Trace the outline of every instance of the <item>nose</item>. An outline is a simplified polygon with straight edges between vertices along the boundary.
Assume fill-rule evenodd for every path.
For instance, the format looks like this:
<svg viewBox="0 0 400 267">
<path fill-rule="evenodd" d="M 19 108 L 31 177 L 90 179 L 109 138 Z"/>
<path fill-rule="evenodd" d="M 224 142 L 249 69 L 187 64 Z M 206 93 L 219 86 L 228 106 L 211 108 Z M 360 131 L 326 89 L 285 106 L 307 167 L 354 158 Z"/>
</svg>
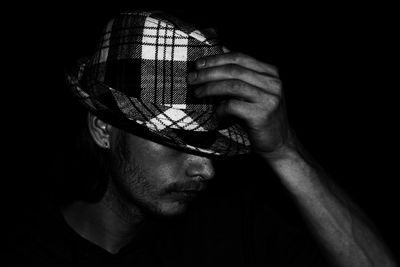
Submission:
<svg viewBox="0 0 400 267">
<path fill-rule="evenodd" d="M 212 160 L 206 157 L 199 156 L 195 155 L 188 155 L 186 173 L 187 175 L 194 178 L 199 177 L 199 179 L 205 181 L 209 180 L 213 178 L 215 174 L 215 171 L 214 166 Z"/>
</svg>

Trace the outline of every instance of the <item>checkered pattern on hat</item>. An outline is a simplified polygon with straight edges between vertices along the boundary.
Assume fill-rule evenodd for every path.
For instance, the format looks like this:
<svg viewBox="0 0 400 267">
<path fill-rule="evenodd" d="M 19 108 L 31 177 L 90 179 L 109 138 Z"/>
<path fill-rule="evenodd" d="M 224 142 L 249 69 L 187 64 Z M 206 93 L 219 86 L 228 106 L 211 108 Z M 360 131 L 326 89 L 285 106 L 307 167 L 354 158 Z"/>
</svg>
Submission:
<svg viewBox="0 0 400 267">
<path fill-rule="evenodd" d="M 197 30 L 192 26 L 162 12 L 149 12 L 139 11 L 122 14 L 107 24 L 93 56 L 81 64 L 76 74 L 69 77 L 71 88 L 80 101 L 91 111 L 110 120 L 109 123 L 119 126 L 129 124 L 145 128 L 160 140 L 172 145 L 195 152 L 218 155 L 233 155 L 248 152 L 250 144 L 247 136 L 239 125 L 234 125 L 222 130 L 218 128 L 218 124 L 212 104 L 201 101 L 194 97 L 193 90 L 188 84 L 186 80 L 188 72 L 194 69 L 194 63 L 199 57 L 224 53 L 215 35 Z"/>
</svg>

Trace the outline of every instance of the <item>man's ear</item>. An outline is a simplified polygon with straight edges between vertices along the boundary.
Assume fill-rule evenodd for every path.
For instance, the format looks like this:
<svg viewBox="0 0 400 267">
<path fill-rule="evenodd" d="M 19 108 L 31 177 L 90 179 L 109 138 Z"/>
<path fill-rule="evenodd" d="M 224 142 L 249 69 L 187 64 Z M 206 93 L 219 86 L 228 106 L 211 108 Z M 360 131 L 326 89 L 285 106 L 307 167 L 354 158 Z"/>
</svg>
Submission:
<svg viewBox="0 0 400 267">
<path fill-rule="evenodd" d="M 110 135 L 112 126 L 101 120 L 96 116 L 90 113 L 88 115 L 88 125 L 89 131 L 92 137 L 96 144 L 102 148 L 107 149 L 110 147 Z"/>
</svg>

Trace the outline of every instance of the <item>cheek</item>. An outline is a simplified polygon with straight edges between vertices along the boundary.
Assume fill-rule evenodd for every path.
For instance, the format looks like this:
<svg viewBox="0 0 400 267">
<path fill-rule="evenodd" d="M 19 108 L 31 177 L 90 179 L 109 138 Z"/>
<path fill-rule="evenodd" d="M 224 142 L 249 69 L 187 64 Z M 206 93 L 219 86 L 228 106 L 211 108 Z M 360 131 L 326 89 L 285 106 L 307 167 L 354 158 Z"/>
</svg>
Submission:
<svg viewBox="0 0 400 267">
<path fill-rule="evenodd" d="M 146 177 L 146 181 L 142 181 L 148 185 L 155 193 L 162 194 L 165 189 L 172 184 L 178 182 L 181 176 L 179 168 L 175 167 L 171 164 L 158 164 L 160 165 L 155 165 L 150 168 L 145 168 Z"/>
<path fill-rule="evenodd" d="M 161 190 L 170 185 L 184 180 L 185 175 L 185 171 L 184 162 L 179 154 L 175 153 L 171 150 L 167 150 L 164 146 L 164 148 L 159 150 L 153 148 L 149 150 L 152 153 L 144 153 L 144 156 L 137 159 L 136 160 L 140 167 L 141 165 L 144 172 L 149 184 L 150 184 L 157 189 Z"/>
<path fill-rule="evenodd" d="M 156 214 L 167 216 L 171 214 L 171 216 L 183 213 L 187 209 L 185 204 L 170 198 L 168 194 L 164 193 L 166 188 L 177 181 L 173 175 L 173 170 L 170 168 L 162 168 L 160 165 L 160 168 L 154 168 L 150 170 L 142 170 L 142 172 L 130 177 L 128 188 L 130 188 L 129 193 L 133 199 L 140 202 L 150 210 Z"/>
<path fill-rule="evenodd" d="M 145 199 L 149 199 L 157 197 L 161 188 L 161 187 L 157 179 L 154 179 L 152 173 L 146 170 L 140 169 L 139 171 L 124 177 L 128 184 L 127 187 L 134 198 Z"/>
<path fill-rule="evenodd" d="M 118 172 L 122 171 L 121 182 L 126 186 L 125 192 L 129 194 L 131 198 L 151 206 L 156 206 L 162 209 L 175 209 L 167 205 L 172 205 L 171 201 L 165 193 L 167 188 L 174 184 L 184 182 L 185 178 L 185 156 L 180 152 L 147 140 L 131 135 L 129 135 L 121 151 L 116 151 L 115 155 L 118 156 L 118 162 L 124 162 Z"/>
<path fill-rule="evenodd" d="M 143 200 L 152 201 L 158 200 L 163 197 L 163 193 L 167 187 L 174 183 L 178 181 L 179 173 L 176 169 L 172 166 L 168 164 L 161 164 L 157 165 L 145 166 L 147 164 L 130 164 L 130 166 L 125 168 L 126 170 L 122 176 L 122 181 L 129 190 L 131 195 L 135 198 L 138 198 Z"/>
</svg>

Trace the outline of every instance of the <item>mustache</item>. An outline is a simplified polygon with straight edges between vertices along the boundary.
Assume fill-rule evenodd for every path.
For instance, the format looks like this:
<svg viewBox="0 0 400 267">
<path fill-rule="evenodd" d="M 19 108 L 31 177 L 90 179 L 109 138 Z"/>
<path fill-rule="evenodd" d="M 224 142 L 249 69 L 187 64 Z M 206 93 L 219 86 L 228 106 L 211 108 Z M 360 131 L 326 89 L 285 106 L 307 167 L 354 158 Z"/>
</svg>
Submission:
<svg viewBox="0 0 400 267">
<path fill-rule="evenodd" d="M 190 181 L 189 181 L 182 183 L 183 182 L 179 182 L 173 183 L 169 185 L 164 189 L 164 193 L 168 194 L 168 193 L 180 191 L 200 191 L 205 189 L 206 185 L 204 182 Z"/>
</svg>

